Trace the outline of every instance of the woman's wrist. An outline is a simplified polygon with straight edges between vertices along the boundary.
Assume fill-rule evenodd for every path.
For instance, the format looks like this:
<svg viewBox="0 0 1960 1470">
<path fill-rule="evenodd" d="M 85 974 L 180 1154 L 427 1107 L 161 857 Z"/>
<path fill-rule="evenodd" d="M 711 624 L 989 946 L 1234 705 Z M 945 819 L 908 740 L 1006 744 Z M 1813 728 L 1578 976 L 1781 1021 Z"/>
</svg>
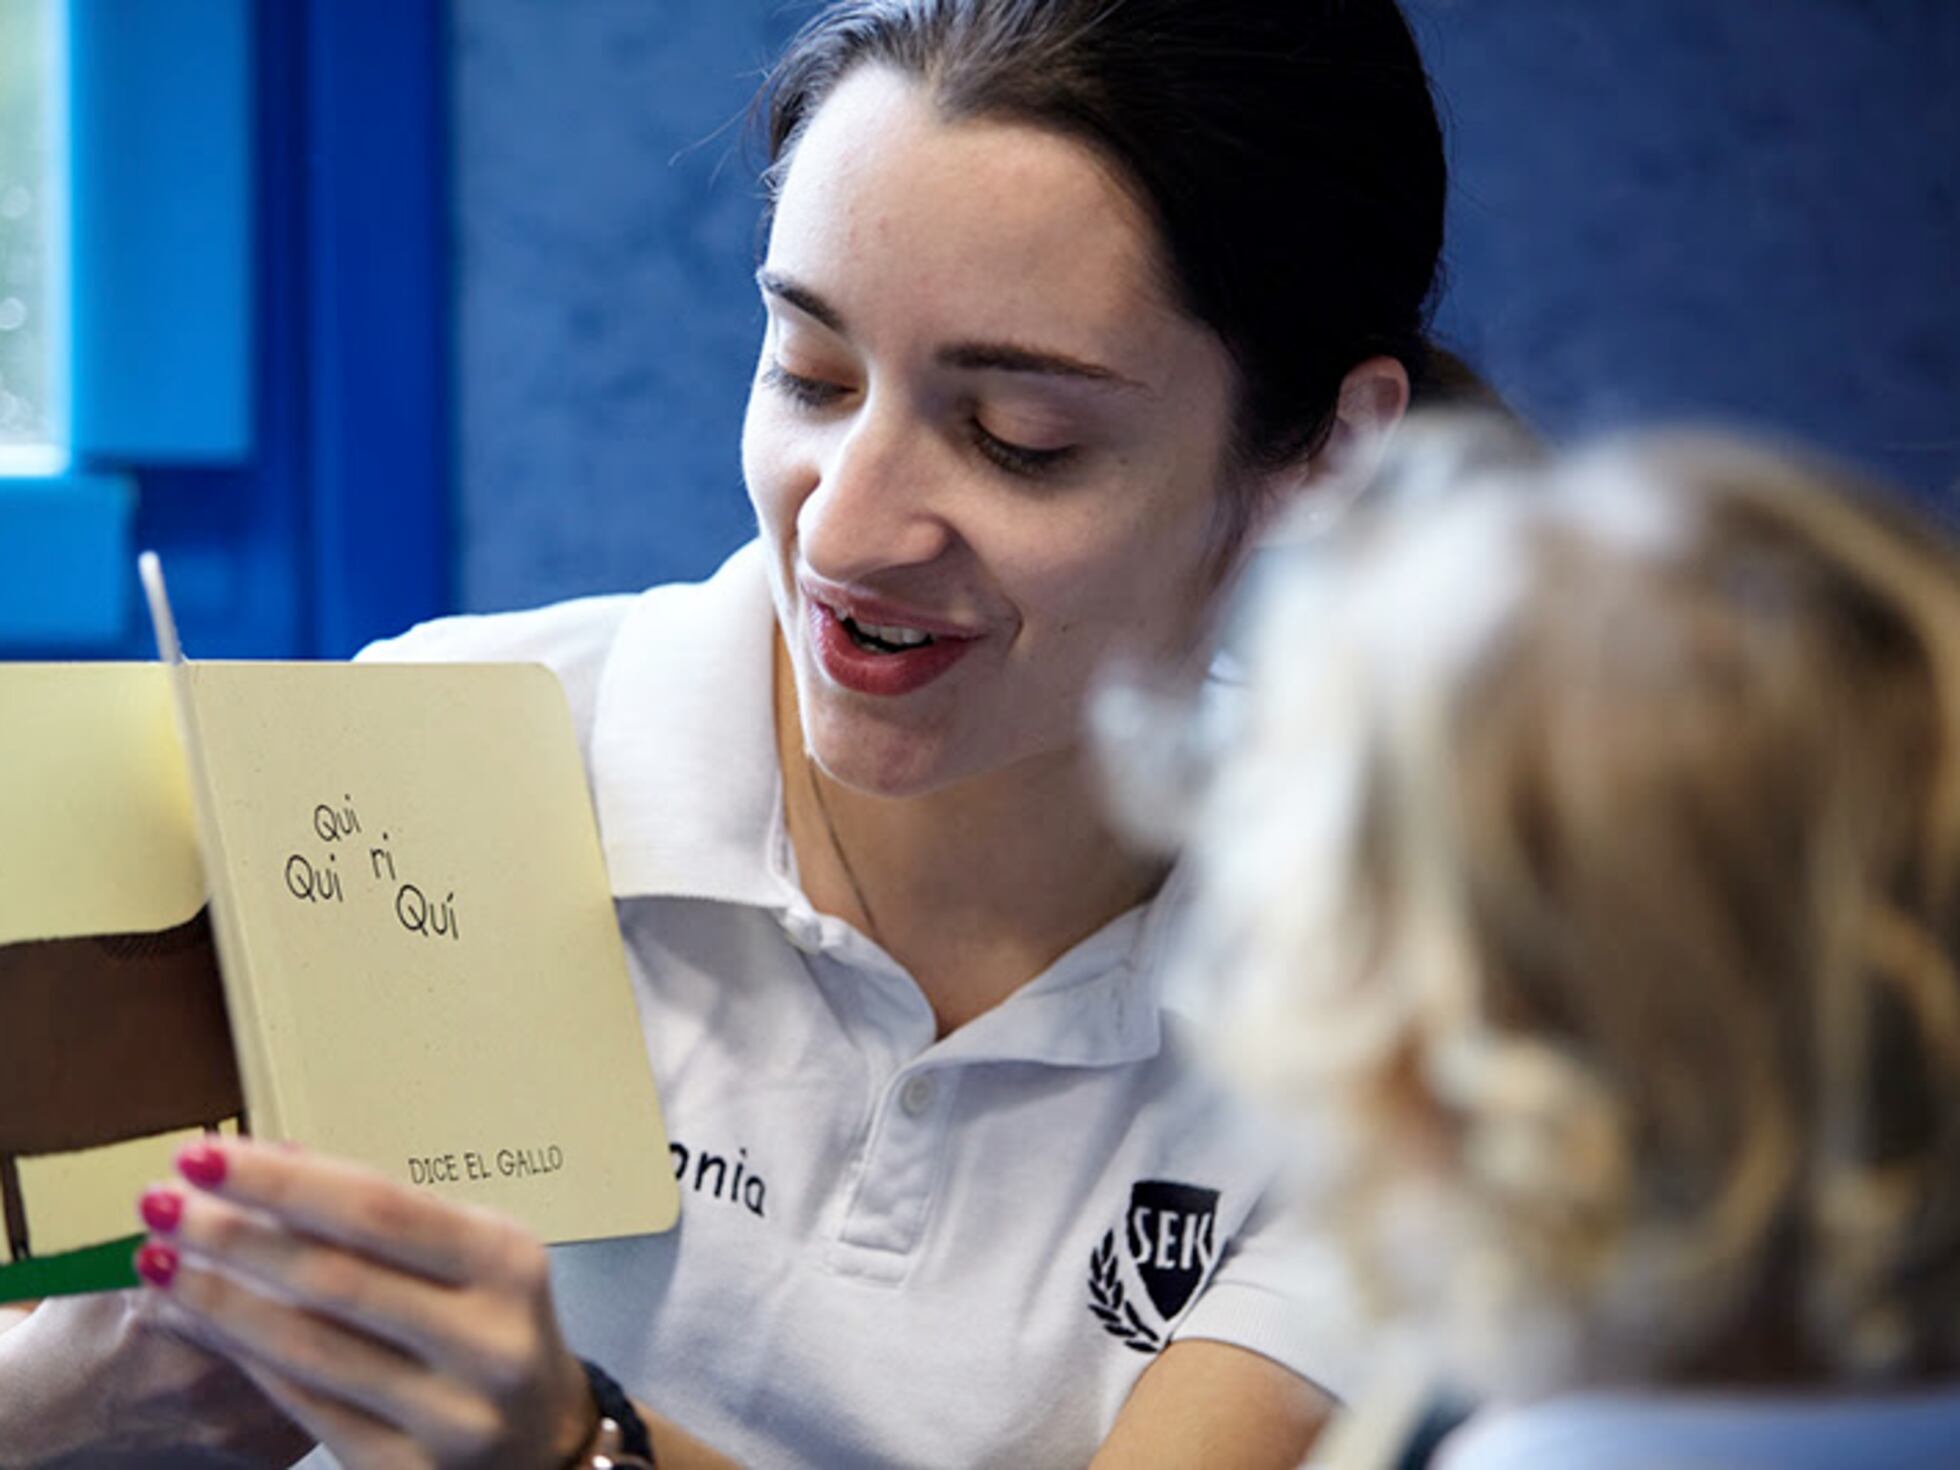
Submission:
<svg viewBox="0 0 1960 1470">
<path fill-rule="evenodd" d="M 654 1460 L 649 1430 L 634 1403 L 615 1380 L 594 1362 L 579 1360 L 588 1386 L 591 1411 L 586 1438 L 567 1464 L 567 1470 L 632 1470 L 636 1467 L 653 1470 Z"/>
</svg>

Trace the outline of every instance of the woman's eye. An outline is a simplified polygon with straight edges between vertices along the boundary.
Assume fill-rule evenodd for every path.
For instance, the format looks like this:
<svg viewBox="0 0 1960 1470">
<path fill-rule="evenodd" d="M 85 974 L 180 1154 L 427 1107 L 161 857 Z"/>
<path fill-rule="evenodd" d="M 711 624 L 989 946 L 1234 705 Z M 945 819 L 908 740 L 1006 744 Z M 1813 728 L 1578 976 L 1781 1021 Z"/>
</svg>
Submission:
<svg viewBox="0 0 1960 1470">
<path fill-rule="evenodd" d="M 1074 447 L 1031 448 L 1000 438 L 975 420 L 972 426 L 974 443 L 983 455 L 1004 471 L 1020 477 L 1035 477 L 1060 466 L 1075 452 Z"/>
<path fill-rule="evenodd" d="M 849 391 L 842 385 L 790 372 L 779 363 L 772 363 L 765 368 L 762 377 L 765 384 L 800 406 L 808 408 L 820 408 L 829 406 Z"/>
</svg>

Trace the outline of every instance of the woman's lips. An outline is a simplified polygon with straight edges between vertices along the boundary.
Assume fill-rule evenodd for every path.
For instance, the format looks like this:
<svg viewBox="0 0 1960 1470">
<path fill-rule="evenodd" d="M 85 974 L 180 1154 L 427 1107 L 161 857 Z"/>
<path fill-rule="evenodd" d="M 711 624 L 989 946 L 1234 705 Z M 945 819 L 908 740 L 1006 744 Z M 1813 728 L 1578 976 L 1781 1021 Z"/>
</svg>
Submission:
<svg viewBox="0 0 1960 1470">
<path fill-rule="evenodd" d="M 864 695 L 894 697 L 915 691 L 939 678 L 975 646 L 976 638 L 937 631 L 943 624 L 922 629 L 933 634 L 931 642 L 889 653 L 860 646 L 846 626 L 843 613 L 805 594 L 804 600 L 810 640 L 822 670 L 838 685 Z M 859 622 L 911 627 L 920 626 L 893 610 L 879 609 L 880 617 L 861 616 Z"/>
</svg>

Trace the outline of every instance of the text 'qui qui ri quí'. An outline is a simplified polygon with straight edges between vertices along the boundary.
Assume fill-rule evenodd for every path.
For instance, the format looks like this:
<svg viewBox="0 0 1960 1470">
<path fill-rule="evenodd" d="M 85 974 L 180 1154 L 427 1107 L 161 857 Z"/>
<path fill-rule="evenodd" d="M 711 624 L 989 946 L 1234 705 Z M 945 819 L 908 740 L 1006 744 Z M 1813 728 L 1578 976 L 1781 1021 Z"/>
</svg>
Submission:
<svg viewBox="0 0 1960 1470">
<path fill-rule="evenodd" d="M 284 865 L 285 890 L 297 901 L 311 905 L 346 903 L 349 889 L 392 898 L 393 917 L 403 931 L 423 938 L 461 940 L 455 891 L 444 892 L 440 900 L 433 896 L 439 890 L 401 879 L 389 831 L 381 830 L 378 843 L 369 840 L 350 794 L 338 805 L 316 803 L 310 816 L 311 831 L 319 846 L 313 853 L 294 851 Z M 359 855 L 344 869 L 339 861 L 342 854 Z"/>
</svg>

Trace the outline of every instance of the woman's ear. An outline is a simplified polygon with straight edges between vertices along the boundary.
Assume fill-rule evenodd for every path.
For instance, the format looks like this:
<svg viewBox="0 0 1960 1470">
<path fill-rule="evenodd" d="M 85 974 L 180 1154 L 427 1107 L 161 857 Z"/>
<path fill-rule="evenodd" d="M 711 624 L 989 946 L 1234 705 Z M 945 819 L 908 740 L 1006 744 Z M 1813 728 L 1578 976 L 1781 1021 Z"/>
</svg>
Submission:
<svg viewBox="0 0 1960 1470">
<path fill-rule="evenodd" d="M 1408 371 L 1394 358 L 1380 355 L 1360 363 L 1345 375 L 1338 393 L 1333 424 L 1323 442 L 1310 455 L 1271 473 L 1264 492 L 1255 499 L 1260 510 L 1247 530 L 1247 550 L 1280 523 L 1316 525 L 1337 515 L 1366 487 L 1378 469 L 1388 434 L 1404 416 L 1412 399 Z"/>
<path fill-rule="evenodd" d="M 1407 369 L 1393 357 L 1377 356 L 1359 363 L 1344 378 L 1338 394 L 1334 422 L 1327 437 L 1307 466 L 1306 493 L 1353 493 L 1370 481 L 1378 467 L 1387 435 L 1405 415 L 1411 401 L 1411 387 Z"/>
<path fill-rule="evenodd" d="M 1216 518 L 1212 566 L 1217 586 L 1233 578 L 1279 525 L 1308 530 L 1336 516 L 1367 486 L 1379 467 L 1387 435 L 1405 415 L 1412 397 L 1408 372 L 1398 360 L 1384 355 L 1364 360 L 1345 375 L 1338 392 L 1333 422 L 1320 446 L 1289 463 L 1256 471 L 1256 481 L 1228 493 L 1221 503 L 1226 510 Z"/>
</svg>

